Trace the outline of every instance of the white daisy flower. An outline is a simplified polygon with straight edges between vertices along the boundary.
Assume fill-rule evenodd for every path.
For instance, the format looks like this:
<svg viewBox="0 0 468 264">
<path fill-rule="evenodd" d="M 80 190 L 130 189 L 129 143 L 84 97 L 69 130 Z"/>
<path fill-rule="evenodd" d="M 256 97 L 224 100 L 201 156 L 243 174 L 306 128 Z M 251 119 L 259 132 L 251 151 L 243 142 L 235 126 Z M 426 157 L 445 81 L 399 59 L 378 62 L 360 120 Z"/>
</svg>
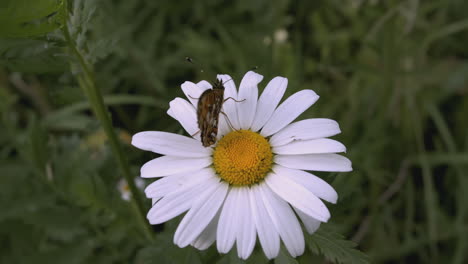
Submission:
<svg viewBox="0 0 468 264">
<path fill-rule="evenodd" d="M 117 188 L 120 193 L 122 199 L 126 201 L 130 201 L 132 193 L 131 195 L 131 193 L 130 188 L 127 182 L 124 178 L 122 178 L 118 181 L 117 186 Z M 143 179 L 139 178 L 135 178 L 134 181 L 137 188 L 142 190 L 145 186 Z"/>
<path fill-rule="evenodd" d="M 141 169 L 141 178 L 161 178 L 148 186 L 145 191 L 147 197 L 153 199 L 153 205 L 147 216 L 150 224 L 160 224 L 186 212 L 175 233 L 174 243 L 180 247 L 191 245 L 201 250 L 206 249 L 215 242 L 219 253 L 228 253 L 236 243 L 239 258 L 246 259 L 251 255 L 258 237 L 265 255 L 270 259 L 278 255 L 281 239 L 293 258 L 304 253 L 305 242 L 300 223 L 301 221 L 308 233 L 316 232 L 321 222 L 329 221 L 330 213 L 322 200 L 333 203 L 337 202 L 337 194 L 331 186 L 320 178 L 306 171 L 352 171 L 351 162 L 346 158 L 334 153 L 345 152 L 345 146 L 339 142 L 328 138 L 340 133 L 338 122 L 329 119 L 315 118 L 292 122 L 302 113 L 317 101 L 319 97 L 313 90 L 303 90 L 295 93 L 278 106 L 289 81 L 281 76 L 270 80 L 259 99 L 257 84 L 263 80 L 262 76 L 249 70 L 241 80 L 239 92 L 229 75 L 218 75 L 225 85 L 224 98 L 232 97 L 242 102 L 229 100 L 224 103 L 223 110 L 235 130 L 229 126 L 224 115 L 220 115 L 217 144 L 204 148 L 200 141 L 196 110 L 198 98 L 204 90 L 212 88 L 208 82 L 202 81 L 198 83 L 184 82 L 181 87 L 188 100 L 177 98 L 170 102 L 168 114 L 177 120 L 191 137 L 166 132 L 152 131 L 141 132 L 133 136 L 132 144 L 141 149 L 165 155 L 147 162 Z"/>
<path fill-rule="evenodd" d="M 276 30 L 274 34 L 274 38 L 276 42 L 282 44 L 286 42 L 288 38 L 288 32 L 285 28 L 281 28 L 277 30 Z"/>
</svg>

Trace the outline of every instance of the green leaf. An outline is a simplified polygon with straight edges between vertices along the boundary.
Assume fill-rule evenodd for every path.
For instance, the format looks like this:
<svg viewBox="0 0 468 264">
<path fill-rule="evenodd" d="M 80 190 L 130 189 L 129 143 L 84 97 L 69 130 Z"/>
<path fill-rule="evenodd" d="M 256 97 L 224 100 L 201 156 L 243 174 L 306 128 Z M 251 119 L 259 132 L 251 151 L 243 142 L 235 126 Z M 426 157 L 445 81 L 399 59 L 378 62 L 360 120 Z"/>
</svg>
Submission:
<svg viewBox="0 0 468 264">
<path fill-rule="evenodd" d="M 30 21 L 39 18 L 47 16 L 51 14 L 57 10 L 60 1 L 56 0 L 4 0 L 0 9 L 0 22 L 4 23 L 7 22 L 14 22 L 18 23 Z"/>
<path fill-rule="evenodd" d="M 137 264 L 177 263 L 197 264 L 201 264 L 203 263 L 197 250 L 191 247 L 181 249 L 172 244 L 166 245 L 159 244 L 158 246 L 149 246 L 142 249 L 138 252 L 136 259 Z M 170 240 L 166 241 L 163 242 L 168 244 Z"/>
<path fill-rule="evenodd" d="M 46 208 L 53 202 L 52 197 L 44 195 L 40 196 L 42 197 L 37 197 L 33 199 L 29 197 L 25 197 L 17 198 L 13 200 L 9 201 L 0 201 L 0 205 L 2 209 L 0 216 L 0 222 L 9 219 L 23 219 L 29 216 L 34 212 Z"/>
<path fill-rule="evenodd" d="M 266 256 L 261 248 L 256 248 L 246 261 L 247 264 L 265 264 L 270 263 Z"/>
<path fill-rule="evenodd" d="M 63 49 L 56 43 L 44 39 L 0 39 L 0 65 L 4 65 L 14 71 L 22 72 L 35 73 L 60 72 L 67 70 L 68 66 L 67 58 L 64 53 Z"/>
<path fill-rule="evenodd" d="M 22 263 L 40 263 L 59 264 L 63 263 L 72 264 L 87 263 L 86 259 L 92 254 L 92 251 L 95 246 L 92 239 L 88 239 L 81 241 L 75 241 L 75 243 L 58 248 L 50 250 L 42 250 L 32 255 L 28 255 L 24 256 L 25 261 Z"/>
<path fill-rule="evenodd" d="M 241 259 L 237 256 L 237 251 L 234 249 L 232 249 L 229 253 L 221 257 L 216 263 L 217 264 L 245 264 L 246 262 Z"/>
<path fill-rule="evenodd" d="M 313 253 L 320 254 L 324 255 L 327 259 L 336 263 L 360 263 L 358 264 L 370 263 L 369 257 L 360 251 L 355 248 L 357 244 L 351 241 L 343 239 L 344 237 L 322 226 L 317 232 L 310 236 L 306 238 L 308 247 Z"/>
<path fill-rule="evenodd" d="M 47 128 L 54 130 L 61 130 L 80 131 L 84 131 L 90 127 L 94 120 L 88 116 L 83 114 L 74 114 L 72 115 L 51 115 L 44 119 L 44 123 Z"/>
<path fill-rule="evenodd" d="M 164 248 L 160 246 L 147 246 L 149 247 L 142 248 L 137 254 L 135 263 L 138 264 L 149 264 L 166 263 L 170 263 L 168 258 L 166 254 L 165 253 Z"/>
<path fill-rule="evenodd" d="M 278 255 L 274 260 L 274 263 L 277 264 L 298 264 L 298 261 L 289 254 L 284 247 L 282 247 Z"/>
<path fill-rule="evenodd" d="M 177 259 L 181 261 L 178 263 L 195 264 L 202 264 L 198 250 L 192 247 L 186 247 L 188 248 L 181 249 L 181 250 L 180 254 L 174 255 L 174 259 L 177 255 Z"/>
<path fill-rule="evenodd" d="M 47 149 L 48 136 L 47 132 L 44 128 L 35 117 L 32 117 L 29 122 L 28 133 L 28 141 L 29 153 L 31 154 L 30 158 L 35 164 L 36 168 L 40 171 L 45 171 L 46 164 L 49 157 L 48 148 Z"/>
<path fill-rule="evenodd" d="M 51 204 L 50 203 L 51 208 L 46 208 L 32 212 L 28 216 L 24 218 L 24 222 L 42 229 L 43 230 L 47 230 L 48 235 L 52 238 L 56 240 L 70 242 L 76 237 L 85 233 L 84 229 L 81 225 L 79 212 L 66 207 L 61 207 Z"/>
<path fill-rule="evenodd" d="M 2 7 L 0 9 L 0 37 L 11 38 L 41 36 L 54 30 L 60 26 L 56 18 L 56 15 L 61 3 L 59 0 L 3 0 Z"/>
</svg>

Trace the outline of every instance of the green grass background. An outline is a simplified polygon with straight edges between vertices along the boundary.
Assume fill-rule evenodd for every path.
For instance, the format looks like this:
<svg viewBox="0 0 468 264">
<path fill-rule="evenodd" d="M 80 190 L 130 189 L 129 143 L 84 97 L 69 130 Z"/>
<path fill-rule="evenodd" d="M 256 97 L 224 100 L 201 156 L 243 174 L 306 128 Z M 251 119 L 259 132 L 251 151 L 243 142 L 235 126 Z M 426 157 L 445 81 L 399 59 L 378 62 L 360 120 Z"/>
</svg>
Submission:
<svg viewBox="0 0 468 264">
<path fill-rule="evenodd" d="M 332 219 L 323 227 L 354 241 L 373 263 L 468 263 L 468 2 L 463 0 L 405 1 L 362 0 L 300 1 L 273 0 L 269 1 L 224 1 L 69 0 L 71 12 L 69 27 L 78 48 L 92 65 L 98 89 L 102 92 L 134 176 L 138 175 L 140 166 L 156 155 L 138 150 L 128 144 L 130 135 L 145 129 L 184 133 L 178 123 L 165 114 L 171 99 L 184 96 L 179 85 L 185 81 L 213 80 L 216 73 L 228 73 L 238 83 L 245 72 L 257 66 L 257 72 L 265 76 L 260 89 L 274 76 L 284 76 L 290 80 L 286 96 L 302 89 L 313 89 L 322 97 L 301 118 L 323 117 L 338 120 L 343 133 L 336 138 L 348 146 L 346 156 L 352 160 L 354 171 L 349 173 L 320 173 L 339 193 L 338 204 L 330 205 Z M 213 247 L 203 253 L 190 248 L 180 249 L 172 244 L 173 232 L 180 218 L 154 228 L 156 240 L 153 244 L 146 241 L 139 228 L 135 209 L 120 198 L 117 183 L 122 176 L 101 128 L 76 80 L 81 72 L 61 33 L 59 21 L 61 2 L 56 0 L 3 0 L 0 4 L 0 263 L 244 263 L 236 259 L 235 254 L 219 255 Z M 305 255 L 293 261 L 282 249 L 281 257 L 270 263 L 328 263 L 322 256 L 315 254 L 308 234 L 308 246 Z M 258 245 L 249 263 L 267 263 Z M 192 57 L 205 71 L 184 61 L 186 55 Z M 280 31 L 287 32 L 286 40 L 277 37 Z"/>
</svg>

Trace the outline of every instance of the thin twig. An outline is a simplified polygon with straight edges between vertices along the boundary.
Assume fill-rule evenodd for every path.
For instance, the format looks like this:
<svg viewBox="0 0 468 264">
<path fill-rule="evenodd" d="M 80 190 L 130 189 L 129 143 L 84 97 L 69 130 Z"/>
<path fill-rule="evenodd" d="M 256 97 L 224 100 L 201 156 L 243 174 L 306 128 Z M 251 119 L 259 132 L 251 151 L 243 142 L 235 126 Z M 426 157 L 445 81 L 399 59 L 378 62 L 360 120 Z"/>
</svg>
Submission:
<svg viewBox="0 0 468 264">
<path fill-rule="evenodd" d="M 40 84 L 37 79 L 30 84 L 25 82 L 20 73 L 14 73 L 11 74 L 9 79 L 10 81 L 16 89 L 31 99 L 31 100 L 34 105 L 43 116 L 50 112 L 51 108 L 48 102 L 42 93 Z"/>
<path fill-rule="evenodd" d="M 400 190 L 406 179 L 408 174 L 409 164 L 410 166 L 410 161 L 407 157 L 402 163 L 400 167 L 399 172 L 395 180 L 386 190 L 379 198 L 378 205 L 381 205 L 385 203 L 389 200 Z M 371 219 L 370 215 L 366 215 L 362 221 L 358 229 L 352 238 L 353 242 L 359 243 L 364 237 L 367 233 L 369 229 L 371 223 Z"/>
<path fill-rule="evenodd" d="M 69 13 L 66 2 L 65 0 L 62 7 L 64 12 L 63 17 L 63 23 L 62 30 L 69 47 L 71 51 L 78 61 L 79 66 L 82 70 L 77 79 L 88 99 L 96 116 L 102 125 L 108 139 L 113 153 L 127 182 L 133 198 L 131 201 L 137 210 L 141 226 L 147 239 L 151 241 L 154 240 L 154 235 L 149 224 L 146 220 L 146 209 L 139 191 L 134 182 L 134 177 L 131 173 L 129 165 L 113 126 L 100 91 L 96 86 L 94 74 L 89 63 L 80 52 L 75 42 L 72 38 L 68 28 L 68 19 Z"/>
</svg>

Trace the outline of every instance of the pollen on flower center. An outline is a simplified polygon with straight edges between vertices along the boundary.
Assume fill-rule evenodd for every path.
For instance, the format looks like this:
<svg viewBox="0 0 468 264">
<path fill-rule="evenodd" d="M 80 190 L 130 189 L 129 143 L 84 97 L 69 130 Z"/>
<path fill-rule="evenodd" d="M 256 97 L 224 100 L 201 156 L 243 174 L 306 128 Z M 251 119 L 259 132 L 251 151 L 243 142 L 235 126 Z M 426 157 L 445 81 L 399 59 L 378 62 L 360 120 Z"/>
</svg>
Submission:
<svg viewBox="0 0 468 264">
<path fill-rule="evenodd" d="M 218 141 L 218 143 L 214 151 L 213 158 L 214 167 L 218 175 L 225 181 L 232 185 L 248 185 L 257 183 L 261 181 L 271 169 L 273 160 L 273 156 L 270 145 L 264 137 L 257 133 L 247 130 L 240 130 L 231 132 Z"/>
</svg>

